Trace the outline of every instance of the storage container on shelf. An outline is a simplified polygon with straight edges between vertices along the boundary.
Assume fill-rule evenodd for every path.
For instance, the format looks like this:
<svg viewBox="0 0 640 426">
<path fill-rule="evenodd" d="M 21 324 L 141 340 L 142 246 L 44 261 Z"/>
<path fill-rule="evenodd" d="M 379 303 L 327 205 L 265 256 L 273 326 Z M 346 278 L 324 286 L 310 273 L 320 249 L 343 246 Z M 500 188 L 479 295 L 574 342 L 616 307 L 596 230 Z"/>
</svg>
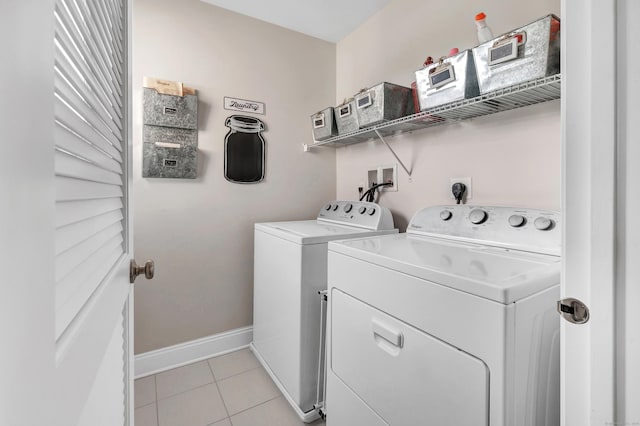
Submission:
<svg viewBox="0 0 640 426">
<path fill-rule="evenodd" d="M 411 89 L 406 87 L 384 82 L 363 91 L 355 96 L 356 111 L 360 129 L 396 119 L 413 114 L 414 107 Z"/>
<path fill-rule="evenodd" d="M 341 105 L 334 107 L 334 114 L 337 126 L 338 134 L 342 135 L 359 130 L 359 123 L 356 108 L 355 100 L 352 98 L 344 101 Z"/>
<path fill-rule="evenodd" d="M 481 94 L 483 94 L 528 81 L 557 74 L 560 72 L 560 19 L 554 15 L 548 15 L 540 19 L 495 38 L 472 49 L 478 76 L 478 82 Z"/>
<path fill-rule="evenodd" d="M 418 95 L 421 110 L 426 110 L 449 103 L 478 96 L 479 94 L 478 84 L 473 57 L 470 50 L 465 50 L 449 57 L 442 58 L 437 62 L 426 66 L 416 72 Z"/>
<path fill-rule="evenodd" d="M 337 128 L 335 123 L 333 107 L 329 107 L 312 115 L 311 119 L 314 138 L 317 141 L 322 141 L 337 136 L 338 134 Z"/>
</svg>

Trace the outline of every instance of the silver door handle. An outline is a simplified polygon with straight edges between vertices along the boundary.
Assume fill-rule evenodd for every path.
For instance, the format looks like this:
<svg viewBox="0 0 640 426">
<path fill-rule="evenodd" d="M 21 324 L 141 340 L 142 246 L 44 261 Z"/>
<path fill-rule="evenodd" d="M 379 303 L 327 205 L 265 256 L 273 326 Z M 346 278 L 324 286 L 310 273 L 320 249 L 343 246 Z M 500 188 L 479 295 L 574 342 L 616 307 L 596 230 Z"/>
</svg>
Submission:
<svg viewBox="0 0 640 426">
<path fill-rule="evenodd" d="M 571 298 L 568 298 L 557 301 L 557 309 L 561 316 L 566 320 L 572 323 L 577 324 L 583 324 L 588 321 L 590 316 L 588 307 L 584 303 L 577 299 Z"/>
<path fill-rule="evenodd" d="M 153 260 L 147 260 L 143 266 L 138 266 L 134 259 L 132 259 L 130 263 L 130 283 L 133 284 L 137 276 L 143 273 L 147 279 L 151 279 L 154 277 L 155 267 Z"/>
</svg>

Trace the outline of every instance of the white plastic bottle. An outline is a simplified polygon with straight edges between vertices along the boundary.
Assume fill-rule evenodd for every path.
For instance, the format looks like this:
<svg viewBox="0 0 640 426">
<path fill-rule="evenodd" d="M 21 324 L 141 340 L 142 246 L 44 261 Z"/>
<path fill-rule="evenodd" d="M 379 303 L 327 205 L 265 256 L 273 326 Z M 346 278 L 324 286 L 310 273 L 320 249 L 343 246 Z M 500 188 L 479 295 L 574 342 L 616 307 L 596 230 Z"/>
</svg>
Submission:
<svg viewBox="0 0 640 426">
<path fill-rule="evenodd" d="M 483 12 L 479 12 L 475 17 L 477 28 L 477 34 L 479 43 L 483 43 L 489 41 L 493 39 L 493 35 L 491 29 L 487 26 L 486 21 L 486 16 Z"/>
</svg>

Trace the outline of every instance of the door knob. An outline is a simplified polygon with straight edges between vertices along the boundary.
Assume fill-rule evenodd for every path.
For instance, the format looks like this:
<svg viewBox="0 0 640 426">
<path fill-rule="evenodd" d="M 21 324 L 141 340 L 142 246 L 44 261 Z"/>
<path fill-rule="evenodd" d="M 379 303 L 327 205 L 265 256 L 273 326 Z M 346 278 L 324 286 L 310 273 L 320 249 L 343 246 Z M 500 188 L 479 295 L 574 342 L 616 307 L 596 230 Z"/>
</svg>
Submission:
<svg viewBox="0 0 640 426">
<path fill-rule="evenodd" d="M 566 320 L 572 323 L 577 324 L 583 324 L 588 322 L 590 316 L 588 307 L 584 303 L 579 300 L 572 298 L 568 298 L 557 301 L 557 309 L 560 315 Z"/>
<path fill-rule="evenodd" d="M 133 258 L 130 263 L 130 283 L 133 284 L 137 276 L 143 273 L 147 279 L 152 279 L 154 276 L 154 269 L 155 269 L 153 260 L 147 260 L 143 266 L 138 266 Z"/>
</svg>

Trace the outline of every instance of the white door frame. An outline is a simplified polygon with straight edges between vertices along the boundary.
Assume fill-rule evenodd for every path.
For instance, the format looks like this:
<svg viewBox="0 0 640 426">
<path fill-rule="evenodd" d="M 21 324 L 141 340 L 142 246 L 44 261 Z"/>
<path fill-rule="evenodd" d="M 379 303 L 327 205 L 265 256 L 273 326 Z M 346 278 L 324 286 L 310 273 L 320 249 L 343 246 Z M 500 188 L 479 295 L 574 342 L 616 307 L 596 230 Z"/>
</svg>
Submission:
<svg viewBox="0 0 640 426">
<path fill-rule="evenodd" d="M 618 0 L 616 4 L 617 16 L 616 26 L 617 44 L 617 139 L 617 172 L 618 186 L 617 221 L 617 249 L 616 325 L 616 403 L 617 423 L 625 425 L 640 425 L 640 308 L 640 226 L 637 215 L 640 210 L 640 82 L 638 75 L 640 64 L 640 49 L 636 46 L 640 35 L 640 26 L 637 22 L 637 18 L 640 14 L 640 3 L 636 0 Z"/>
<path fill-rule="evenodd" d="M 2 294 L 0 301 L 0 334 L 3 338 L 0 355 L 0 425 L 27 425 L 50 424 L 51 414 L 55 408 L 53 381 L 55 356 L 54 333 L 54 288 L 51 281 L 54 273 L 53 224 L 54 211 L 53 160 L 53 119 L 46 122 L 34 122 L 33 117 L 53 117 L 52 69 L 53 0 L 23 0 L 19 2 L 0 2 L 0 37 L 4 40 L 0 76 L 0 122 L 3 165 L 0 169 L 0 287 Z M 26 358 L 31 368 L 20 368 Z"/>
<path fill-rule="evenodd" d="M 640 379 L 638 375 L 639 350 L 637 305 L 640 301 L 638 286 L 639 272 L 632 269 L 640 263 L 639 227 L 633 222 L 639 208 L 640 154 L 637 147 L 640 124 L 638 102 L 638 83 L 630 80 L 638 68 L 638 50 L 631 32 L 638 36 L 637 24 L 633 21 L 640 11 L 636 0 L 562 0 L 562 61 L 563 180 L 564 243 L 562 296 L 580 299 L 589 307 L 591 317 L 588 323 L 579 326 L 562 321 L 562 424 L 567 426 L 640 424 L 638 403 Z"/>
</svg>

